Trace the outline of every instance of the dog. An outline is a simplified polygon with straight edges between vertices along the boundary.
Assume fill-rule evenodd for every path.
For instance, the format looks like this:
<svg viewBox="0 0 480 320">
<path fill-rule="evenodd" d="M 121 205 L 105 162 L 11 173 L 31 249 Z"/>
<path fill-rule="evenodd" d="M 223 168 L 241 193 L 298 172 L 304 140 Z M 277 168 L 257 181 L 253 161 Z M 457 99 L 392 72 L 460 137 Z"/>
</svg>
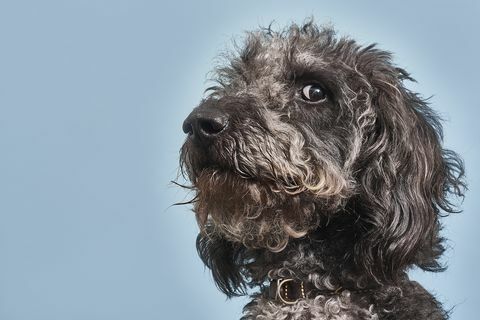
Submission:
<svg viewBox="0 0 480 320">
<path fill-rule="evenodd" d="M 408 72 L 392 63 L 392 54 L 373 45 L 363 46 L 348 37 L 337 37 L 332 27 L 319 25 L 310 20 L 275 31 L 270 27 L 247 32 L 242 44 L 226 54 L 213 73 L 214 85 L 206 90 L 205 97 L 183 122 L 183 131 L 188 135 L 180 151 L 180 168 L 195 195 L 191 202 L 200 230 L 197 240 L 198 254 L 211 271 L 217 287 L 229 297 L 249 294 L 253 300 L 245 306 L 242 319 L 447 319 L 450 313 L 417 282 L 409 280 L 407 271 L 414 266 L 435 273 L 445 268 L 438 260 L 444 250 L 439 217 L 458 211 L 457 200 L 462 200 L 466 189 L 463 160 L 454 152 L 443 148 L 441 120 L 425 99 L 405 86 L 405 81 L 414 81 Z"/>
</svg>

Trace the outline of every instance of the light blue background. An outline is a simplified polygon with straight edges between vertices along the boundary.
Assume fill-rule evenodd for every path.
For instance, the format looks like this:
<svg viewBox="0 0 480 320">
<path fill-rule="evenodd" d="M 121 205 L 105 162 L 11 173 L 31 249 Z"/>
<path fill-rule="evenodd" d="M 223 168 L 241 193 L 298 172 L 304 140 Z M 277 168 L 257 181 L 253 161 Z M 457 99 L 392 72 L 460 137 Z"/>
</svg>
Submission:
<svg viewBox="0 0 480 320">
<path fill-rule="evenodd" d="M 432 105 L 445 117 L 446 145 L 458 151 L 466 161 L 470 191 L 464 203 L 464 213 L 444 219 L 446 235 L 452 248 L 447 252 L 448 271 L 439 275 L 413 272 L 413 277 L 435 293 L 448 308 L 456 305 L 452 319 L 478 319 L 480 242 L 478 191 L 480 187 L 479 152 L 479 57 L 480 5 L 474 1 L 287 1 L 151 1 L 129 0 L 39 1 L 1 1 L 0 8 L 0 320 L 135 319 L 238 319 L 245 299 L 227 300 L 216 290 L 209 274 L 198 259 L 194 245 L 197 229 L 189 207 L 169 207 L 172 203 L 186 199 L 185 192 L 168 184 L 176 176 L 178 152 L 184 137 L 181 128 L 182 120 L 198 102 L 207 84 L 205 80 L 216 54 L 231 43 L 232 36 L 275 20 L 274 26 L 282 26 L 291 21 L 300 22 L 312 13 L 318 22 L 333 22 L 341 34 L 349 34 L 363 43 L 378 42 L 380 47 L 393 51 L 398 65 L 407 68 L 419 82 L 409 86 L 431 98 Z"/>
</svg>

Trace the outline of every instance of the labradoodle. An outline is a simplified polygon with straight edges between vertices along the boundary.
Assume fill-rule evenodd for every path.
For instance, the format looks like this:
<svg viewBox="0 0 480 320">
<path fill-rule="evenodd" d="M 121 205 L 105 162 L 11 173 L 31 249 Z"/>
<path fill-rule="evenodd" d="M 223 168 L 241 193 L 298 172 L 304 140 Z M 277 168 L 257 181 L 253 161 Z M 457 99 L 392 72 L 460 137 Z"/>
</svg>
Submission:
<svg viewBox="0 0 480 320">
<path fill-rule="evenodd" d="M 215 85 L 207 89 L 206 96 L 184 121 L 183 130 L 188 136 L 180 152 L 180 166 L 195 195 L 192 204 L 200 229 L 197 244 L 199 255 L 211 272 L 218 288 L 228 296 L 249 294 L 253 300 L 244 307 L 244 319 L 446 319 L 449 312 L 417 282 L 409 280 L 407 270 L 415 266 L 428 271 L 440 271 L 444 268 L 438 261 L 443 249 L 439 217 L 458 210 L 453 200 L 462 198 L 465 190 L 463 161 L 455 153 L 442 147 L 442 128 L 439 118 L 422 97 L 405 87 L 405 82 L 413 80 L 407 72 L 393 63 L 391 54 L 372 45 L 362 46 L 350 38 L 338 38 L 330 27 L 318 26 L 309 21 L 301 25 L 293 24 L 283 30 L 275 31 L 270 27 L 247 33 L 242 45 L 222 56 L 225 60 L 213 71 Z"/>
</svg>

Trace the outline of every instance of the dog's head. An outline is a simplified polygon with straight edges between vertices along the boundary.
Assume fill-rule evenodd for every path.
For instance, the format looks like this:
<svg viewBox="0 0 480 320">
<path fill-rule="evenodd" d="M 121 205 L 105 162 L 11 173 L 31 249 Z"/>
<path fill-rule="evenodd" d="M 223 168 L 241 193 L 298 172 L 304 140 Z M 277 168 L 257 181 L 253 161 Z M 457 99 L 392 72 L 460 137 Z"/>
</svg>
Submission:
<svg viewBox="0 0 480 320">
<path fill-rule="evenodd" d="M 456 154 L 441 147 L 442 129 L 438 118 L 425 101 L 405 87 L 403 81 L 411 79 L 406 71 L 395 66 L 391 60 L 391 54 L 371 46 L 362 47 L 350 39 L 336 39 L 331 28 L 319 28 L 310 22 L 302 26 L 293 25 L 281 33 L 263 29 L 248 34 L 244 45 L 234 54 L 226 55 L 227 62 L 215 70 L 216 86 L 208 89 L 209 94 L 185 120 L 183 128 L 188 137 L 181 151 L 181 166 L 195 189 L 194 210 L 205 237 L 242 245 L 246 248 L 263 248 L 275 252 L 282 251 L 291 239 L 305 237 L 329 221 L 349 216 L 352 250 L 348 255 L 357 266 L 377 279 L 389 279 L 412 264 L 431 270 L 439 267 L 437 260 L 442 251 L 439 236 L 439 213 L 456 211 L 448 199 L 449 194 L 463 196 L 463 164 Z"/>
</svg>

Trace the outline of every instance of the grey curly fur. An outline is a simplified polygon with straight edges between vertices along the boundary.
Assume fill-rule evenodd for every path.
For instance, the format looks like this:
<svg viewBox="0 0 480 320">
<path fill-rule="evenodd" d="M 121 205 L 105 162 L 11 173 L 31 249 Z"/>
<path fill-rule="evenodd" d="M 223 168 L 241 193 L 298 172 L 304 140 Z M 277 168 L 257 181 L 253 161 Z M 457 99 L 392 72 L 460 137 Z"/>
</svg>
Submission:
<svg viewBox="0 0 480 320">
<path fill-rule="evenodd" d="M 201 231 L 196 242 L 200 257 L 211 270 L 218 287 L 229 296 L 244 294 L 251 288 L 257 290 L 244 310 L 244 319 L 446 319 L 448 314 L 435 299 L 418 284 L 407 279 L 406 270 L 414 265 L 431 272 L 444 270 L 437 260 L 443 251 L 439 217 L 457 210 L 449 199 L 463 196 L 465 186 L 463 161 L 452 151 L 442 148 L 442 128 L 438 117 L 425 100 L 405 87 L 404 81 L 412 80 L 407 72 L 393 64 L 390 53 L 377 49 L 375 45 L 361 46 L 350 38 L 337 38 L 330 27 L 318 27 L 310 20 L 301 26 L 293 24 L 281 32 L 268 28 L 249 32 L 238 50 L 224 55 L 225 61 L 214 70 L 216 85 L 207 90 L 208 95 L 192 113 L 215 112 L 228 118 L 228 127 L 208 145 L 196 143 L 188 137 L 181 150 L 180 164 L 184 174 L 191 182 L 196 195 L 192 202 Z M 294 305 L 285 305 L 268 297 L 265 293 L 268 278 L 288 277 L 312 283 L 319 289 L 347 288 L 337 295 L 302 299 Z M 324 100 L 314 103 L 302 99 L 301 88 L 310 83 L 319 84 L 327 94 Z M 375 290 L 355 291 L 362 288 L 375 288 Z"/>
</svg>

